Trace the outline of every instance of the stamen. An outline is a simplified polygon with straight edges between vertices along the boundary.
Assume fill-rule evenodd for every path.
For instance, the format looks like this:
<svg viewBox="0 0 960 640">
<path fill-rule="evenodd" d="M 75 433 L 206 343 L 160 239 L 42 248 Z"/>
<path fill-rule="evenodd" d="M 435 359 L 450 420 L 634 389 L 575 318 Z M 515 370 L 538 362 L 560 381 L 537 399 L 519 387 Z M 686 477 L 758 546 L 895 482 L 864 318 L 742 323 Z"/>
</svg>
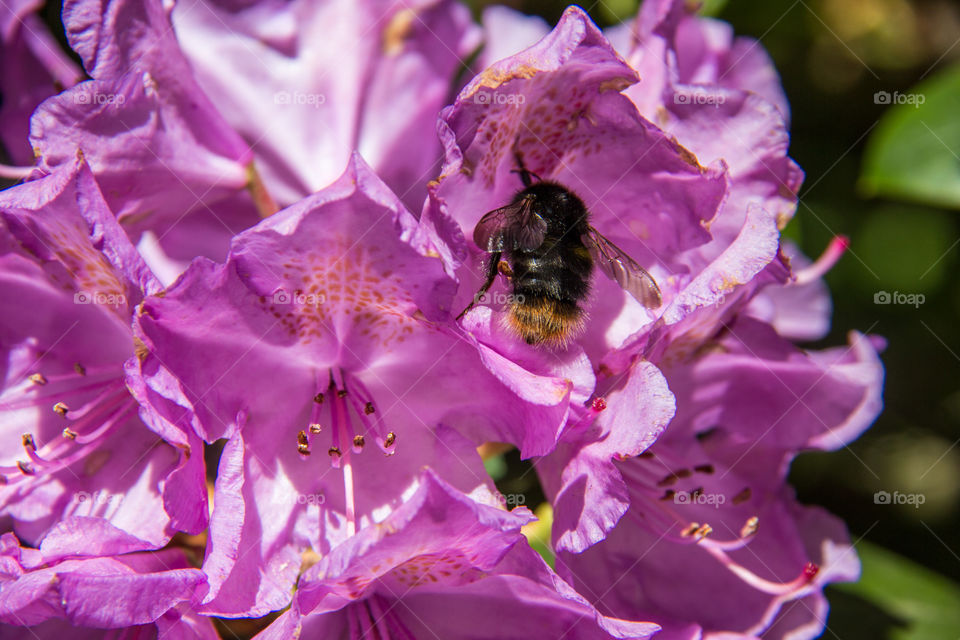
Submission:
<svg viewBox="0 0 960 640">
<path fill-rule="evenodd" d="M 794 285 L 804 285 L 822 277 L 833 267 L 848 248 L 850 244 L 849 239 L 845 236 L 835 236 L 821 256 L 811 265 L 799 271 L 795 274 L 794 281 Z"/>
<path fill-rule="evenodd" d="M 757 590 L 776 596 L 789 595 L 797 592 L 805 588 L 813 581 L 819 570 L 816 564 L 810 562 L 806 563 L 799 576 L 790 582 L 776 582 L 759 577 L 752 571 L 731 559 L 726 552 L 712 545 L 700 545 L 725 567 L 739 578 Z"/>
<path fill-rule="evenodd" d="M 308 456 L 310 455 L 309 442 L 305 431 L 302 430 L 298 432 L 297 439 L 297 447 L 298 451 L 301 455 Z"/>
<path fill-rule="evenodd" d="M 732 497 L 732 503 L 736 505 L 741 504 L 747 501 L 751 498 L 752 492 L 750 487 L 746 487 Z"/>
<path fill-rule="evenodd" d="M 321 433 L 322 429 L 322 426 L 318 423 L 311 423 L 309 426 L 309 430 L 311 434 L 317 434 Z"/>
<path fill-rule="evenodd" d="M 77 432 L 76 432 L 69 428 L 65 428 L 62 432 L 63 437 L 67 438 L 71 440 L 76 440 L 77 436 L 78 436 Z"/>
<path fill-rule="evenodd" d="M 753 516 L 749 518 L 741 529 L 740 534 L 741 538 L 748 538 L 753 536 L 757 533 L 759 524 L 759 516 Z"/>
<path fill-rule="evenodd" d="M 351 378 L 352 391 L 349 396 L 350 401 L 362 423 L 366 432 L 373 435 L 376 443 L 386 455 L 392 455 L 396 452 L 393 448 L 395 436 L 391 439 L 381 416 L 372 401 L 372 395 L 362 382 L 357 378 Z"/>
<path fill-rule="evenodd" d="M 355 504 L 354 481 L 350 456 L 349 455 L 344 459 L 343 471 L 345 498 L 345 504 L 347 524 L 347 534 L 351 537 L 356 534 L 356 509 Z"/>
<path fill-rule="evenodd" d="M 72 366 L 74 366 L 74 370 L 80 375 L 82 376 L 86 376 L 86 371 L 85 367 L 78 362 L 77 362 Z"/>
<path fill-rule="evenodd" d="M 57 402 L 53 407 L 53 411 L 57 413 L 62 417 L 66 418 L 69 408 L 65 403 L 61 402 Z"/>
<path fill-rule="evenodd" d="M 16 465 L 23 474 L 26 475 L 32 476 L 36 473 L 32 466 L 28 463 L 23 461 L 17 461 Z"/>
<path fill-rule="evenodd" d="M 33 435 L 29 433 L 22 434 L 22 444 L 26 450 L 27 449 L 35 451 L 36 450 L 36 446 Z"/>
<path fill-rule="evenodd" d="M 353 449 L 355 453 L 360 453 L 365 445 L 365 439 L 363 435 L 355 435 L 353 441 Z"/>
<path fill-rule="evenodd" d="M 40 386 L 45 385 L 48 383 L 47 379 L 43 375 L 39 373 L 35 373 L 29 376 L 29 380 L 35 384 Z"/>
</svg>

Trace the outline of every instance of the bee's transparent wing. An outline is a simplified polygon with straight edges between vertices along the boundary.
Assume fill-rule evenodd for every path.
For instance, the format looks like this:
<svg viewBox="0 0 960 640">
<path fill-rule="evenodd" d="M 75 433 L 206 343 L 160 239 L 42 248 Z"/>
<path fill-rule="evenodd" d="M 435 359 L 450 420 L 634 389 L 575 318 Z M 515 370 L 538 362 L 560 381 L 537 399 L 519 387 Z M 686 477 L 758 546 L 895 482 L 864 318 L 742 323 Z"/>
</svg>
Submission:
<svg viewBox="0 0 960 640">
<path fill-rule="evenodd" d="M 515 250 L 519 249 L 529 251 L 536 249 L 543 243 L 547 229 L 547 222 L 534 211 L 532 198 L 524 198 L 504 207 L 490 211 L 482 217 L 475 227 L 473 234 L 474 241 L 478 247 L 489 253 Z"/>
<path fill-rule="evenodd" d="M 649 273 L 638 264 L 627 254 L 598 232 L 594 227 L 590 226 L 585 239 L 585 243 L 595 262 L 602 272 L 633 296 L 638 301 L 646 307 L 651 309 L 659 307 L 662 302 L 661 293 L 656 283 Z"/>
</svg>

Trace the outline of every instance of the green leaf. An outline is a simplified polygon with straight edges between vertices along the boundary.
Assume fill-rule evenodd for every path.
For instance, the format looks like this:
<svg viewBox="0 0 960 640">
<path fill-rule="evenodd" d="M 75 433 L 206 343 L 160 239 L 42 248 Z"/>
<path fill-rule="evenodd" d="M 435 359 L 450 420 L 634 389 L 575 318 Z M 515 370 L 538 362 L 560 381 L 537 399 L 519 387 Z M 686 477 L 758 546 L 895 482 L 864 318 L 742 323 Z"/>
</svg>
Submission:
<svg viewBox="0 0 960 640">
<path fill-rule="evenodd" d="M 861 597 L 902 621 L 902 626 L 893 627 L 888 637 L 892 640 L 957 640 L 960 623 L 960 586 L 941 575 L 892 552 L 865 542 L 859 542 L 856 547 L 863 567 L 861 580 L 856 583 L 834 585 L 833 589 Z"/>
<path fill-rule="evenodd" d="M 703 16 L 712 17 L 719 15 L 726 5 L 728 0 L 704 0 L 698 14 Z"/>
<path fill-rule="evenodd" d="M 960 65 L 954 65 L 907 92 L 878 92 L 873 99 L 890 106 L 869 138 L 859 185 L 867 195 L 876 195 L 949 208 L 960 208 L 960 117 Z"/>
</svg>

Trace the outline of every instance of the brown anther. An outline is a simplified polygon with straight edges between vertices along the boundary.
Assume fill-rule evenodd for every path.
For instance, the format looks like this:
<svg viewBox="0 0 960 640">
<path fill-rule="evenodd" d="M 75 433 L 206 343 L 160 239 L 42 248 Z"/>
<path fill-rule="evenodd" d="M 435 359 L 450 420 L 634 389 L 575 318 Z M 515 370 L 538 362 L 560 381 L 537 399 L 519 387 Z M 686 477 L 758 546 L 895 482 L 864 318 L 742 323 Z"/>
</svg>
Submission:
<svg viewBox="0 0 960 640">
<path fill-rule="evenodd" d="M 310 433 L 315 434 L 319 434 L 322 430 L 322 426 L 318 423 L 313 423 L 308 426 Z"/>
<path fill-rule="evenodd" d="M 69 407 L 65 403 L 61 402 L 57 402 L 53 408 L 54 412 L 58 413 L 61 417 L 66 417 L 69 410 Z"/>
<path fill-rule="evenodd" d="M 695 501 L 704 494 L 704 487 L 698 487 L 691 491 L 690 494 L 691 501 Z"/>
<path fill-rule="evenodd" d="M 636 456 L 637 458 L 646 460 L 651 459 L 655 457 L 654 453 L 649 451 L 644 451 Z"/>
<path fill-rule="evenodd" d="M 35 471 L 32 466 L 28 463 L 23 461 L 17 461 L 17 466 L 22 473 L 26 475 L 35 475 Z"/>
<path fill-rule="evenodd" d="M 696 466 L 693 468 L 695 472 L 706 474 L 713 474 L 715 470 L 714 469 L 713 465 L 709 464 L 702 464 Z"/>
<path fill-rule="evenodd" d="M 673 500 L 676 494 L 676 492 L 672 489 L 667 489 L 663 495 L 660 499 L 662 501 L 666 501 Z"/>
<path fill-rule="evenodd" d="M 672 472 L 660 480 L 657 484 L 658 487 L 665 487 L 673 484 L 680 478 L 673 472 Z"/>
<path fill-rule="evenodd" d="M 740 537 L 745 538 L 755 535 L 758 529 L 759 523 L 759 519 L 757 516 L 753 516 L 746 521 L 740 532 Z"/>
<path fill-rule="evenodd" d="M 75 440 L 78 435 L 76 432 L 69 428 L 65 428 L 62 432 L 63 437 L 67 438 L 71 440 Z"/>
<path fill-rule="evenodd" d="M 26 448 L 36 451 L 36 445 L 32 434 L 26 433 L 22 435 L 22 445 Z"/>
<path fill-rule="evenodd" d="M 367 402 L 364 407 L 364 412 L 367 416 L 372 414 L 376 411 L 375 407 L 372 402 Z"/>
<path fill-rule="evenodd" d="M 358 448 L 362 448 L 365 444 L 365 437 L 362 435 L 356 435 L 353 439 L 353 445 Z"/>
<path fill-rule="evenodd" d="M 674 474 L 677 478 L 687 478 L 692 475 L 692 471 L 686 468 L 675 471 Z"/>
<path fill-rule="evenodd" d="M 696 530 L 693 535 L 698 541 L 708 536 L 713 530 L 711 526 L 707 524 L 704 524 Z"/>
<path fill-rule="evenodd" d="M 297 433 L 297 448 L 299 453 L 303 455 L 310 455 L 309 442 L 305 431 L 302 430 Z"/>
<path fill-rule="evenodd" d="M 321 392 L 315 395 L 313 399 L 315 403 L 320 404 L 322 404 L 324 400 L 324 394 Z"/>
<path fill-rule="evenodd" d="M 342 454 L 339 448 L 335 447 L 331 447 L 328 451 L 328 453 L 331 457 L 335 457 L 338 458 L 342 456 Z"/>
<path fill-rule="evenodd" d="M 337 396 L 342 399 L 347 397 L 348 393 L 346 389 L 341 389 L 337 391 Z"/>
<path fill-rule="evenodd" d="M 78 362 L 74 364 L 74 369 L 79 375 L 84 376 L 86 375 L 86 369 Z"/>
<path fill-rule="evenodd" d="M 691 522 L 688 526 L 681 531 L 681 537 L 689 537 L 695 534 L 700 528 L 700 523 L 695 522 Z"/>
<path fill-rule="evenodd" d="M 33 383 L 39 385 L 43 385 L 47 384 L 47 380 L 41 373 L 35 373 L 30 375 L 28 379 Z"/>
<path fill-rule="evenodd" d="M 735 495 L 732 499 L 733 504 L 738 505 L 743 503 L 747 501 L 751 498 L 752 492 L 750 487 L 746 487 Z"/>
<path fill-rule="evenodd" d="M 384 444 L 387 448 L 394 444 L 396 440 L 396 436 L 393 432 L 389 432 L 386 436 Z"/>
</svg>

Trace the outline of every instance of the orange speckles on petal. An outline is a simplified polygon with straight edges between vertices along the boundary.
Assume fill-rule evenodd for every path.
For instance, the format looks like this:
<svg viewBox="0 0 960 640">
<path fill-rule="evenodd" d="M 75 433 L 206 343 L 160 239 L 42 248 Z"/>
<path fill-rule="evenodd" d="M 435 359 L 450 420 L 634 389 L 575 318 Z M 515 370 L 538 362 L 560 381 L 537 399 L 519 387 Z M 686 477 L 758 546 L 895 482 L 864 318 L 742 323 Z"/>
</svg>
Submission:
<svg viewBox="0 0 960 640">
<path fill-rule="evenodd" d="M 416 307 L 407 290 L 407 285 L 395 270 L 394 258 L 385 254 L 377 247 L 365 247 L 341 238 L 322 255 L 314 251 L 292 258 L 278 288 L 284 295 L 264 298 L 261 303 L 279 322 L 280 326 L 299 341 L 305 343 L 335 331 L 374 336 L 384 345 L 404 340 L 404 330 L 417 322 L 411 316 Z"/>
</svg>

